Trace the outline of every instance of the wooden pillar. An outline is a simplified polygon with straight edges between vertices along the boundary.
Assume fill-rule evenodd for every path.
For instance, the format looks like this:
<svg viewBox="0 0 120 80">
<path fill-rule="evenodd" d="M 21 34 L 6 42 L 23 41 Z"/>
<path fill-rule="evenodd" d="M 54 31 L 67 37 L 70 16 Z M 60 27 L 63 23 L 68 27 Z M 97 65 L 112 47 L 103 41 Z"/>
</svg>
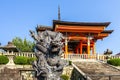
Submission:
<svg viewBox="0 0 120 80">
<path fill-rule="evenodd" d="M 80 51 L 79 51 L 81 55 L 82 53 L 82 41 L 80 41 L 80 46 L 79 44 Z"/>
<path fill-rule="evenodd" d="M 65 57 L 69 56 L 68 55 L 68 42 L 66 37 L 65 39 Z"/>
<path fill-rule="evenodd" d="M 76 54 L 78 54 L 78 45 L 75 50 Z"/>
<path fill-rule="evenodd" d="M 95 54 L 96 52 L 95 41 L 93 44 L 92 54 Z"/>
<path fill-rule="evenodd" d="M 87 43 L 87 54 L 90 54 L 90 38 L 88 36 Z"/>
</svg>

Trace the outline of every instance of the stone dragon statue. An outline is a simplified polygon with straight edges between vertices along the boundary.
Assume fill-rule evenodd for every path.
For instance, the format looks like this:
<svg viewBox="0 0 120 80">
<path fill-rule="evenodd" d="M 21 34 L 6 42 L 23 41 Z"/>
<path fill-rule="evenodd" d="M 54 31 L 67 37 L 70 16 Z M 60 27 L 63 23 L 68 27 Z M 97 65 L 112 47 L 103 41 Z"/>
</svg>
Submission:
<svg viewBox="0 0 120 80">
<path fill-rule="evenodd" d="M 62 34 L 58 32 L 55 32 L 47 30 L 46 31 L 38 32 L 37 35 L 34 31 L 30 31 L 31 37 L 36 41 L 35 50 L 35 55 L 37 59 L 35 62 L 34 60 L 33 67 L 35 71 L 35 75 L 37 79 L 38 80 L 61 80 L 60 77 L 61 74 L 64 66 L 64 61 L 60 58 L 63 53 L 63 49 L 62 51 L 63 46 L 63 42 L 64 38 Z"/>
</svg>

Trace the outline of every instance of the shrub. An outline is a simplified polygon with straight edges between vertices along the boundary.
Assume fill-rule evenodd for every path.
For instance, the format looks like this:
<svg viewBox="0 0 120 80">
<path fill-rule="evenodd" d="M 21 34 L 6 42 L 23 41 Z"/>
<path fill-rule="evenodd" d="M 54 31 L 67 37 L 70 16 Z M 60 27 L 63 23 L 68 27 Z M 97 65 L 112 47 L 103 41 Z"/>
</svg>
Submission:
<svg viewBox="0 0 120 80">
<path fill-rule="evenodd" d="M 111 59 L 107 61 L 107 63 L 115 66 L 120 66 L 120 59 Z"/>
<path fill-rule="evenodd" d="M 16 64 L 22 65 L 26 65 L 29 64 L 27 65 L 32 64 L 33 61 L 37 59 L 35 57 L 33 58 L 20 56 L 16 56 L 18 57 L 15 57 L 14 62 Z"/>
<path fill-rule="evenodd" d="M 62 79 L 63 80 L 69 80 L 69 76 L 64 74 L 60 76 Z"/>
<path fill-rule="evenodd" d="M 35 57 L 31 58 L 29 57 L 27 61 L 27 64 L 32 64 L 33 61 L 37 59 Z"/>
<path fill-rule="evenodd" d="M 0 64 L 7 64 L 9 61 L 8 57 L 3 55 L 0 55 Z"/>
<path fill-rule="evenodd" d="M 69 65 L 72 65 L 72 61 L 69 61 Z"/>
<path fill-rule="evenodd" d="M 16 58 L 15 56 L 14 63 L 17 64 L 23 65 L 28 64 L 28 60 L 27 62 L 28 58 L 27 57 L 19 56 L 17 56 Z"/>
</svg>

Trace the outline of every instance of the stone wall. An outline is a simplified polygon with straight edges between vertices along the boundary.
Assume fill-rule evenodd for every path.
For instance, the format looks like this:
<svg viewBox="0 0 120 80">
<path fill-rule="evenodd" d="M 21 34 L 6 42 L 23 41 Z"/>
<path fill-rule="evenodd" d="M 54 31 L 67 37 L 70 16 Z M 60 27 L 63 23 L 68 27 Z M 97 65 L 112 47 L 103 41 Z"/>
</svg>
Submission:
<svg viewBox="0 0 120 80">
<path fill-rule="evenodd" d="M 63 70 L 63 73 L 61 74 L 69 76 L 69 80 L 86 80 L 86 79 L 76 68 L 71 65 L 69 66 L 65 66 Z"/>
<path fill-rule="evenodd" d="M 71 79 L 69 80 L 87 80 L 78 70 L 74 68 L 71 75 Z"/>
<path fill-rule="evenodd" d="M 37 80 L 35 77 L 35 73 L 31 65 L 15 65 L 9 66 L 11 65 L 7 66 L 9 65 L 0 65 L 0 80 Z M 78 70 L 77 69 L 72 66 L 74 65 L 68 65 L 70 66 L 65 66 L 63 70 L 63 73 L 61 74 L 69 76 L 69 80 L 80 80 L 78 79 L 83 80 L 85 80 Z"/>
<path fill-rule="evenodd" d="M 9 68 L 6 66 L 1 67 L 0 65 L 0 80 L 36 80 L 36 79 L 34 75 L 34 70 L 31 68 L 30 68 L 29 64 L 28 66 L 24 66 L 21 65 L 17 66 L 13 69 Z"/>
<path fill-rule="evenodd" d="M 23 80 L 37 80 L 34 75 L 35 74 L 34 70 L 20 70 L 21 78 Z"/>
<path fill-rule="evenodd" d="M 18 69 L 10 69 L 5 67 L 5 68 L 0 70 L 0 80 L 21 80 L 20 73 Z"/>
<path fill-rule="evenodd" d="M 72 74 L 73 68 L 72 64 L 71 66 L 66 66 L 63 68 L 63 72 L 62 75 L 66 75 L 69 76 L 69 80 L 70 79 Z"/>
</svg>

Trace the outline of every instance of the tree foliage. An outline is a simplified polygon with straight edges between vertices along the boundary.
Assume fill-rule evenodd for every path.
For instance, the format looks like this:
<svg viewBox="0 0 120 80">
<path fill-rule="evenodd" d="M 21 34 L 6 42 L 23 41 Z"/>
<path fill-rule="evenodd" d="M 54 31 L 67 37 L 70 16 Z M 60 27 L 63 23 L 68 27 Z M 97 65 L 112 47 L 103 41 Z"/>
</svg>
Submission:
<svg viewBox="0 0 120 80">
<path fill-rule="evenodd" d="M 25 52 L 33 52 L 34 44 L 35 43 L 27 40 L 26 39 L 25 37 L 22 41 L 22 39 L 18 37 L 15 37 L 12 41 L 13 43 L 20 51 Z"/>
</svg>

